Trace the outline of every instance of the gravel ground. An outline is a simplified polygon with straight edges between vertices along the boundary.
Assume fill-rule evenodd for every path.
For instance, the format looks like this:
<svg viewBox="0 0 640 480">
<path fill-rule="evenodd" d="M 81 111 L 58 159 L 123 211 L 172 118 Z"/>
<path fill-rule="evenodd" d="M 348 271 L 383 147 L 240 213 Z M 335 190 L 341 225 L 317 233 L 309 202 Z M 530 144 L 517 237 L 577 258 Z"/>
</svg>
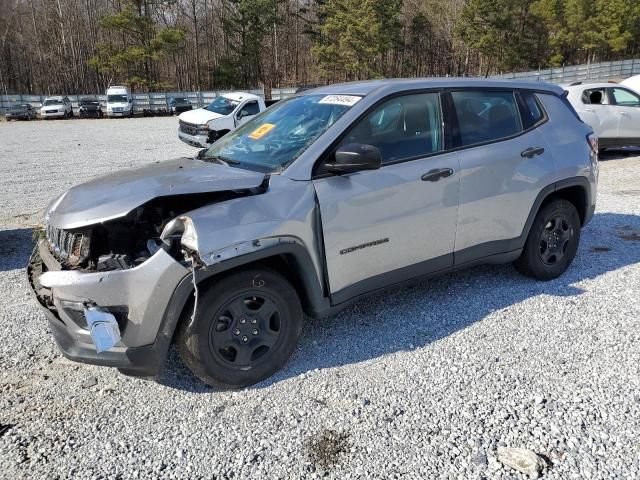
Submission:
<svg viewBox="0 0 640 480">
<path fill-rule="evenodd" d="M 495 460 L 498 446 L 529 448 L 546 458 L 543 479 L 639 478 L 640 467 L 640 157 L 608 154 L 601 163 L 601 187 L 596 215 L 584 233 L 577 259 L 564 277 L 542 284 L 520 277 L 510 266 L 483 266 L 368 299 L 331 318 L 307 322 L 299 348 L 284 370 L 264 383 L 239 392 L 220 392 L 196 382 L 172 352 L 165 377 L 158 382 L 127 378 L 110 369 L 73 364 L 59 355 L 42 316 L 28 293 L 23 271 L 31 246 L 31 225 L 37 222 L 47 201 L 70 185 L 108 171 L 196 151 L 176 140 L 176 118 L 82 120 L 0 124 L 0 393 L 0 477 L 7 478 L 367 478 L 526 478 Z"/>
</svg>

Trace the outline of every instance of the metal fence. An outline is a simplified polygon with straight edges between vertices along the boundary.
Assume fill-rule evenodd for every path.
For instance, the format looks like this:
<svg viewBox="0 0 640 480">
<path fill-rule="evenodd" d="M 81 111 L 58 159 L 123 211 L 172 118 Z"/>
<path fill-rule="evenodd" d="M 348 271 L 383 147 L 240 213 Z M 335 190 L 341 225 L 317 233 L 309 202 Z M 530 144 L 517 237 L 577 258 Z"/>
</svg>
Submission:
<svg viewBox="0 0 640 480">
<path fill-rule="evenodd" d="M 507 73 L 490 77 L 492 78 L 513 79 L 535 81 L 541 81 L 564 84 L 581 81 L 621 80 L 636 75 L 640 75 L 640 59 L 629 59 L 631 60 L 616 61 L 561 67 L 534 71 L 514 73 Z"/>
<path fill-rule="evenodd" d="M 535 81 L 543 81 L 555 83 L 570 83 L 578 81 L 623 79 L 635 75 L 640 75 L 640 59 L 606 62 L 556 68 L 526 72 L 508 73 L 492 76 L 491 78 L 513 79 Z M 217 96 L 221 95 L 225 91 L 214 91 L 212 92 L 179 92 L 157 93 L 134 93 L 134 110 L 138 112 L 168 108 L 168 100 L 172 97 L 187 97 L 196 109 L 208 104 Z M 4 111 L 25 103 L 29 103 L 35 108 L 39 108 L 47 95 L 1 95 L 0 100 L 0 111 Z M 272 89 L 271 96 L 272 100 L 278 100 L 292 96 L 295 92 L 296 88 L 282 88 L 278 89 Z M 78 102 L 83 98 L 98 98 L 104 105 L 106 101 L 106 95 L 67 95 L 72 102 L 74 109 L 78 109 Z M 241 90 L 251 93 L 264 97 L 264 89 L 256 89 L 254 90 Z"/>
</svg>

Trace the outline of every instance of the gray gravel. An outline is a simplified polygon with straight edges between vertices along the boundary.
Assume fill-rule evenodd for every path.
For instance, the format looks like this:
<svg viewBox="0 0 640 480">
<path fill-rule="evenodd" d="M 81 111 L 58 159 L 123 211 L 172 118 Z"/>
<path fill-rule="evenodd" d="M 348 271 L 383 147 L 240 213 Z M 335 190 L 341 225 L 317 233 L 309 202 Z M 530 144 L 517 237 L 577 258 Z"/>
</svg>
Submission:
<svg viewBox="0 0 640 480">
<path fill-rule="evenodd" d="M 176 118 L 84 120 L 0 124 L 0 458 L 0 478 L 320 478 L 527 478 L 497 461 L 497 447 L 528 448 L 546 461 L 542 479 L 639 478 L 640 470 L 640 158 L 609 154 L 601 164 L 601 188 L 596 216 L 585 232 L 575 263 L 562 278 L 543 284 L 521 277 L 509 266 L 483 266 L 370 298 L 329 319 L 307 322 L 300 346 L 284 370 L 263 384 L 239 392 L 220 392 L 197 383 L 172 353 L 165 377 L 159 383 L 125 377 L 110 369 L 74 364 L 62 359 L 34 302 L 29 297 L 23 271 L 30 248 L 30 228 L 49 199 L 73 184 L 107 171 L 196 151 L 176 140 Z"/>
</svg>

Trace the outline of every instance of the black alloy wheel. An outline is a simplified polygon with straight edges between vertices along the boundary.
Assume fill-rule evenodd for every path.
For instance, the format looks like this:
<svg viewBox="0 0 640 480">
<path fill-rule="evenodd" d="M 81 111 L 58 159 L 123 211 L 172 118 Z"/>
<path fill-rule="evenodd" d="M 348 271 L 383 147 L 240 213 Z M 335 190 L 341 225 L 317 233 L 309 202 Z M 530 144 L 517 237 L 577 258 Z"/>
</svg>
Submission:
<svg viewBox="0 0 640 480">
<path fill-rule="evenodd" d="M 515 268 L 524 275 L 543 281 L 555 279 L 566 271 L 574 259 L 579 245 L 581 230 L 581 221 L 576 207 L 569 201 L 562 199 L 554 199 L 544 206 L 538 213 L 531 227 L 521 255 L 514 263 Z"/>
<path fill-rule="evenodd" d="M 565 213 L 560 213 L 549 220 L 546 225 L 540 236 L 539 249 L 541 259 L 547 265 L 553 265 L 562 260 L 566 253 L 571 240 L 575 233 L 570 220 Z"/>
<path fill-rule="evenodd" d="M 265 292 L 249 290 L 226 303 L 215 315 L 211 323 L 209 334 L 209 347 L 212 354 L 220 361 L 240 368 L 249 366 L 253 363 L 258 361 L 271 350 L 276 347 L 280 339 L 281 327 L 280 313 L 274 300 Z"/>
<path fill-rule="evenodd" d="M 193 307 L 187 308 L 183 314 L 176 343 L 183 361 L 196 376 L 209 385 L 225 388 L 239 388 L 254 384 L 269 377 L 284 365 L 294 350 L 302 328 L 303 312 L 296 290 L 284 276 L 269 268 L 253 268 L 237 271 L 221 276 L 206 286 L 199 286 L 198 298 L 193 319 Z"/>
</svg>

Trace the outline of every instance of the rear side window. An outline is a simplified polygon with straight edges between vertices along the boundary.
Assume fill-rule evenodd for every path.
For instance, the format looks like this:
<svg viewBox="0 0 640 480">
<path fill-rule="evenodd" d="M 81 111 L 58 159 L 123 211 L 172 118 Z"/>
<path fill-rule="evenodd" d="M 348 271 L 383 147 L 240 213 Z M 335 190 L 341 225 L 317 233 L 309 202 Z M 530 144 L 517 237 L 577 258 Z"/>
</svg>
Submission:
<svg viewBox="0 0 640 480">
<path fill-rule="evenodd" d="M 605 105 L 609 104 L 609 100 L 606 94 L 606 89 L 602 88 L 596 88 L 592 89 L 588 89 L 584 90 L 581 97 L 584 104 L 593 105 Z"/>
<path fill-rule="evenodd" d="M 524 102 L 523 123 L 524 130 L 530 128 L 541 122 L 546 117 L 536 96 L 533 92 L 522 92 L 521 94 Z"/>
<path fill-rule="evenodd" d="M 523 131 L 520 115 L 514 95 L 512 91 L 455 91 L 451 93 L 458 120 L 462 147 L 507 138 Z"/>
<path fill-rule="evenodd" d="M 383 103 L 357 122 L 343 139 L 339 146 L 351 143 L 358 143 L 372 145 L 380 150 L 383 164 L 393 163 L 408 159 L 422 157 L 442 150 L 442 121 L 439 97 L 439 93 L 425 93 L 408 95 L 394 98 Z"/>
</svg>

